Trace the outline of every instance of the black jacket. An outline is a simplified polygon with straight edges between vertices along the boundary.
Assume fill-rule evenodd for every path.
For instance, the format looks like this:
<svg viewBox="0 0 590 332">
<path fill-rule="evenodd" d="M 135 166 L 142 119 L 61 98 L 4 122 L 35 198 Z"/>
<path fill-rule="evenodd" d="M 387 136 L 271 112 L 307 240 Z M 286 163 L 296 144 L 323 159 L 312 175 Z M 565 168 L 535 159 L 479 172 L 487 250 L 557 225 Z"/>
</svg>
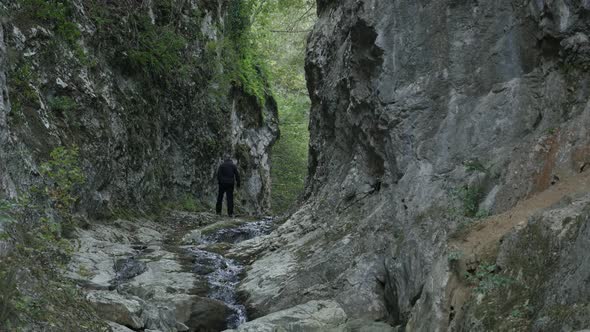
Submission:
<svg viewBox="0 0 590 332">
<path fill-rule="evenodd" d="M 231 160 L 225 160 L 222 165 L 219 166 L 217 173 L 218 184 L 234 184 L 234 177 L 238 187 L 240 186 L 240 179 L 237 167 Z"/>
</svg>

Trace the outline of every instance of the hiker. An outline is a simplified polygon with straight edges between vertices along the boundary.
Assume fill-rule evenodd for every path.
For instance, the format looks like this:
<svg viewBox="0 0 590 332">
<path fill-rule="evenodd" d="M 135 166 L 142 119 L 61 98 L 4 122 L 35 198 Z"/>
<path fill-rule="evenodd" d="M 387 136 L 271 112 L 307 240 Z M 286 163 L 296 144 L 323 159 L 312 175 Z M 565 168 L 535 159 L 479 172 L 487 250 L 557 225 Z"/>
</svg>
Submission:
<svg viewBox="0 0 590 332">
<path fill-rule="evenodd" d="M 219 189 L 216 207 L 216 211 L 219 216 L 222 210 L 223 195 L 226 194 L 227 198 L 227 205 L 228 213 L 229 217 L 233 217 L 233 201 L 234 183 L 234 179 L 239 189 L 240 187 L 240 179 L 237 167 L 233 162 L 229 156 L 226 156 L 223 163 L 219 167 L 217 171 L 217 178 L 219 186 Z"/>
</svg>

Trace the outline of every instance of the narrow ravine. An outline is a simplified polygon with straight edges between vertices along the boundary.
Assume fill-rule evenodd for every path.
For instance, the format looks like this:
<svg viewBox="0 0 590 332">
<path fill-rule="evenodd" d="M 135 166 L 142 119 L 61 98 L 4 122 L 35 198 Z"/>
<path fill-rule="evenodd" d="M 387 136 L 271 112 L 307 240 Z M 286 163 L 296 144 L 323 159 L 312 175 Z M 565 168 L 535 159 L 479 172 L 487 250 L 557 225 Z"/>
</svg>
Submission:
<svg viewBox="0 0 590 332">
<path fill-rule="evenodd" d="M 200 237 L 199 244 L 188 249 L 189 253 L 194 259 L 193 271 L 207 282 L 209 289 L 207 296 L 212 299 L 221 301 L 231 310 L 227 318 L 227 326 L 231 329 L 236 328 L 247 320 L 246 307 L 238 300 L 237 287 L 246 268 L 241 263 L 224 255 L 234 244 L 270 233 L 272 229 L 273 218 L 267 217 L 261 220 L 244 223 L 225 228 L 221 228 Z"/>
</svg>

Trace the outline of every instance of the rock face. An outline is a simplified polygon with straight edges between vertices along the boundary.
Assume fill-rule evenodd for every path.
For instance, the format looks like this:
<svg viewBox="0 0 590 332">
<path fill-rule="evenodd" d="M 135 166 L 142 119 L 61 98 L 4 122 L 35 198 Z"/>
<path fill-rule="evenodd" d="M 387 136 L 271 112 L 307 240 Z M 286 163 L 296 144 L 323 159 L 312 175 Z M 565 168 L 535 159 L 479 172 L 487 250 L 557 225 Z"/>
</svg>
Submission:
<svg viewBox="0 0 590 332">
<path fill-rule="evenodd" d="M 263 315 L 314 300 L 335 299 L 351 318 L 378 319 L 416 331 L 445 331 L 454 317 L 444 295 L 450 282 L 447 243 L 450 234 L 477 215 L 502 212 L 514 206 L 519 200 L 550 187 L 552 183 L 590 169 L 590 86 L 589 22 L 590 4 L 583 2 L 553 1 L 403 1 L 349 0 L 341 1 L 318 1 L 319 19 L 308 41 L 306 69 L 312 104 L 310 124 L 311 134 L 307 203 L 263 243 L 244 243 L 242 249 L 264 251 L 248 272 L 241 289 L 247 293 L 254 313 Z M 555 270 L 553 279 L 558 280 L 563 273 Z M 572 284 L 587 289 L 585 284 L 572 280 Z M 572 323 L 571 328 L 583 328 L 583 323 Z M 534 314 L 543 312 L 537 306 Z"/>
<path fill-rule="evenodd" d="M 246 92 L 246 88 L 232 83 L 225 77 L 221 46 L 233 43 L 223 33 L 230 1 L 195 0 L 147 2 L 141 5 L 97 4 L 91 1 L 70 0 L 65 2 L 67 21 L 60 21 L 58 8 L 51 16 L 43 11 L 55 4 L 27 11 L 25 1 L 0 1 L 0 8 L 11 15 L 3 18 L 0 33 L 0 170 L 0 196 L 13 197 L 39 180 L 38 166 L 54 147 L 77 145 L 81 150 L 81 160 L 87 180 L 81 196 L 80 208 L 97 217 L 109 216 L 110 211 L 133 207 L 148 209 L 163 203 L 172 203 L 198 199 L 212 204 L 216 189 L 215 171 L 225 153 L 233 153 L 243 175 L 245 184 L 239 205 L 245 212 L 259 214 L 269 208 L 270 169 L 268 152 L 278 134 L 276 105 L 272 97 L 258 98 Z M 166 47 L 159 49 L 160 35 L 169 36 Z M 184 41 L 182 48 L 174 49 L 174 41 Z M 130 20 L 134 20 L 137 30 L 129 29 Z"/>
</svg>

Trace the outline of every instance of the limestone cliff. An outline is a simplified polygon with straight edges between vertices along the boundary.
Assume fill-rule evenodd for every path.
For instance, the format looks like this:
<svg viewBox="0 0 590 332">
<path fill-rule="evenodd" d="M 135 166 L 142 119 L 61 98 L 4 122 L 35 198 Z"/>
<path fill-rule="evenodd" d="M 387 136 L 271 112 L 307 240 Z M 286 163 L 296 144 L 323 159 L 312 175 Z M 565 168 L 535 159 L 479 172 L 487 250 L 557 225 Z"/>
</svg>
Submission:
<svg viewBox="0 0 590 332">
<path fill-rule="evenodd" d="M 78 146 L 87 179 L 78 208 L 94 217 L 105 217 L 122 209 L 152 211 L 161 205 L 193 200 L 211 204 L 216 193 L 214 172 L 224 153 L 233 153 L 243 174 L 245 185 L 238 205 L 245 212 L 260 214 L 269 208 L 270 175 L 269 150 L 278 134 L 276 105 L 272 97 L 256 95 L 246 86 L 228 76 L 228 67 L 223 48 L 235 47 L 229 31 L 236 35 L 227 10 L 237 2 L 200 0 L 186 1 L 145 1 L 139 4 L 85 0 L 63 1 L 0 1 L 3 16 L 0 32 L 0 52 L 2 63 L 0 74 L 0 197 L 14 197 L 39 179 L 38 165 L 48 158 L 49 151 L 58 146 Z"/>
<path fill-rule="evenodd" d="M 545 190 L 562 180 L 588 170 L 590 139 L 588 132 L 590 121 L 590 75 L 587 70 L 590 63 L 590 3 L 586 1 L 473 1 L 439 0 L 428 1 L 318 0 L 318 21 L 309 38 L 306 67 L 310 95 L 312 100 L 310 157 L 306 204 L 262 244 L 268 250 L 253 264 L 242 286 L 259 316 L 313 300 L 336 299 L 350 316 L 381 320 L 416 331 L 447 330 L 456 316 L 448 297 L 452 294 L 449 237 L 487 214 L 496 214 L 512 208 L 518 201 Z M 569 305 L 585 305 L 585 300 L 578 297 L 567 300 Z M 478 321 L 482 330 L 490 329 L 495 323 Z M 581 319 L 570 328 L 585 328 Z M 559 326 L 559 321 L 544 322 L 545 326 Z M 544 319 L 534 307 L 532 317 Z M 510 243 L 522 243 L 516 234 Z"/>
</svg>

